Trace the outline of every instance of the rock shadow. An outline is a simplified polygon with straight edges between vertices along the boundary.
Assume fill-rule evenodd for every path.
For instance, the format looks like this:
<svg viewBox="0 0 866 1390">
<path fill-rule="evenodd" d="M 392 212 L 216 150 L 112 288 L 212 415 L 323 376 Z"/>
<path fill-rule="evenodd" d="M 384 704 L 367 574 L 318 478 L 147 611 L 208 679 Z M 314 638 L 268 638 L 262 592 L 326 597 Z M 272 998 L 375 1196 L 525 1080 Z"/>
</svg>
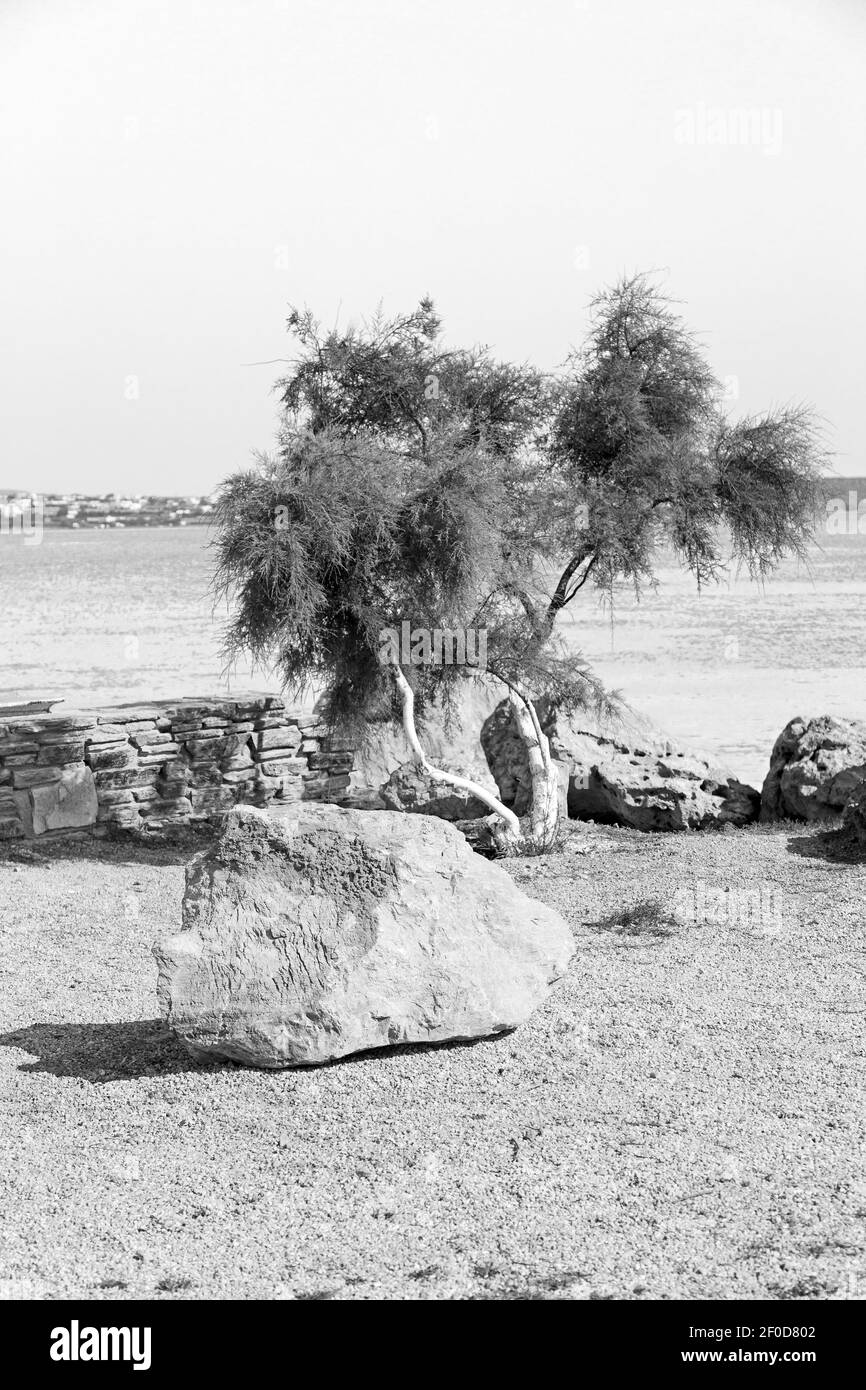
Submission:
<svg viewBox="0 0 866 1390">
<path fill-rule="evenodd" d="M 53 864 L 73 860 L 93 860 L 111 864 L 156 865 L 184 865 L 200 851 L 209 847 L 218 833 L 218 827 L 203 821 L 188 827 L 178 827 L 174 833 L 148 834 L 119 832 L 104 838 L 97 838 L 89 834 L 67 835 L 30 840 L 22 839 L 0 842 L 0 861 L 30 868 L 50 870 Z"/>
<path fill-rule="evenodd" d="M 787 848 L 790 853 L 806 858 L 823 861 L 827 865 L 862 865 L 866 860 L 866 846 L 860 843 L 853 828 L 837 826 L 826 830 L 802 834 L 792 835 L 787 841 Z"/>
<path fill-rule="evenodd" d="M 31 1054 L 36 1060 L 21 1063 L 18 1069 L 23 1072 L 46 1073 L 61 1077 L 77 1077 L 95 1084 L 159 1076 L 190 1071 L 200 1072 L 233 1069 L 234 1064 L 226 1062 L 213 1063 L 196 1060 L 168 1030 L 160 1019 L 141 1021 L 83 1024 L 63 1023 L 39 1023 L 15 1029 L 0 1036 L 0 1046 L 15 1048 Z"/>
<path fill-rule="evenodd" d="M 89 1024 L 49 1023 L 28 1025 L 0 1035 L 0 1045 L 31 1053 L 35 1060 L 20 1063 L 18 1070 L 27 1073 L 47 1073 L 61 1077 L 75 1077 L 97 1084 L 190 1072 L 246 1071 L 253 1076 L 318 1071 L 377 1060 L 382 1063 L 403 1056 L 492 1044 L 513 1034 L 513 1027 L 481 1038 L 450 1039 L 445 1041 L 388 1045 L 361 1051 L 320 1064 L 278 1068 L 259 1068 L 226 1059 L 206 1060 L 193 1057 L 160 1019 L 141 1021 Z"/>
</svg>

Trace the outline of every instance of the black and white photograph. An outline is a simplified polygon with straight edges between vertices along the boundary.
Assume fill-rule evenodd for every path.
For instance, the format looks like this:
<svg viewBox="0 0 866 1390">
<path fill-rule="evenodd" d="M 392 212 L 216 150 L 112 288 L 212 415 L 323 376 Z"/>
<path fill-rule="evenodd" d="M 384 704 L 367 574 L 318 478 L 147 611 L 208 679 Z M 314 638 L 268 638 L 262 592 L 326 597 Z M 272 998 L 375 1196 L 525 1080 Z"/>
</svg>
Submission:
<svg viewBox="0 0 866 1390">
<path fill-rule="evenodd" d="M 104 1361 L 166 1377 L 172 1324 L 201 1329 L 257 1313 L 264 1338 L 301 1331 L 273 1302 L 557 1302 L 619 1305 L 573 1311 L 575 1333 L 659 1373 L 691 1363 L 824 1364 L 866 1293 L 866 950 L 866 453 L 864 442 L 866 3 L 856 0 L 0 0 L 0 161 L 3 331 L 0 349 L 0 1310 L 4 1337 L 36 1315 L 23 1364 L 61 1375 Z"/>
</svg>

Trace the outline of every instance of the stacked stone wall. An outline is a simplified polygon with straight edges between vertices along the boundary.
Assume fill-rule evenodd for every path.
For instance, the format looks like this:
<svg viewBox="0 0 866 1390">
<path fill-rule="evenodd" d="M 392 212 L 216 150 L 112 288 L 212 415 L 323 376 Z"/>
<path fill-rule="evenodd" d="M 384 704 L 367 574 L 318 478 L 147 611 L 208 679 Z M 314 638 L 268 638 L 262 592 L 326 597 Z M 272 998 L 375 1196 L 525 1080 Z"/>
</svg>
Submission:
<svg viewBox="0 0 866 1390">
<path fill-rule="evenodd" d="M 352 750 L 332 739 L 313 713 L 286 708 L 279 695 L 247 694 L 228 698 L 202 698 L 39 714 L 0 714 L 0 839 L 41 837 L 77 831 L 106 834 L 110 827 L 145 832 L 217 816 L 239 802 L 263 806 L 273 801 L 316 800 L 338 802 L 347 799 L 354 756 Z"/>
</svg>

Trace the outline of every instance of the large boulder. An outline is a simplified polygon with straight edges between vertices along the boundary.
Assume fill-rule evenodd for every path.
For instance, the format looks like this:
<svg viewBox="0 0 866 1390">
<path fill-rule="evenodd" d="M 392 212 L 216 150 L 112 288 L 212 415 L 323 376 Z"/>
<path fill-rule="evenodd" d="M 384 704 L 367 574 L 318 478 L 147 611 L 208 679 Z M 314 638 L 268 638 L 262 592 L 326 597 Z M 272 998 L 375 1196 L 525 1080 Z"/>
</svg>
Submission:
<svg viewBox="0 0 866 1390">
<path fill-rule="evenodd" d="M 181 930 L 153 947 L 159 966 L 158 997 L 166 1022 L 194 1053 L 270 1068 L 322 1063 L 362 1050 L 398 1044 L 470 1039 L 514 1029 L 544 1000 L 550 984 L 565 972 L 574 947 L 568 926 L 556 912 L 525 896 L 501 868 L 475 854 L 455 828 L 435 818 L 304 803 L 262 811 L 242 806 L 229 814 L 218 841 L 187 867 Z"/>
<path fill-rule="evenodd" d="M 652 729 L 647 722 L 630 713 L 619 725 L 590 720 L 578 715 L 566 718 L 541 703 L 538 714 L 560 776 L 561 805 L 570 817 L 628 826 L 644 831 L 680 831 L 730 823 L 739 827 L 758 819 L 759 792 L 712 764 L 703 754 L 680 746 Z M 515 731 L 508 702 L 503 700 L 482 727 L 481 742 L 504 803 L 521 816 L 528 811 L 530 791 L 529 770 L 524 746 Z"/>
<path fill-rule="evenodd" d="M 828 821 L 837 818 L 866 781 L 866 722 L 823 716 L 807 721 L 799 717 L 789 722 L 776 741 L 772 751 L 769 771 L 763 785 L 761 801 L 761 816 L 764 821 L 785 818 L 813 822 Z"/>
<path fill-rule="evenodd" d="M 452 822 L 477 819 L 490 814 L 491 808 L 478 796 L 433 776 L 411 760 L 395 770 L 381 789 L 380 795 L 385 807 L 391 810 L 430 815 Z M 459 775 L 463 770 L 449 767 Z"/>
<path fill-rule="evenodd" d="M 449 712 L 434 704 L 419 719 L 418 734 L 426 755 L 433 765 L 461 773 L 496 795 L 496 785 L 490 773 L 479 739 L 482 724 L 501 698 L 501 684 L 479 679 L 466 682 L 453 711 Z M 369 806 L 385 805 L 384 786 L 412 757 L 412 751 L 400 725 L 389 719 L 371 725 L 365 742 L 356 749 L 348 796 L 349 805 Z"/>
</svg>

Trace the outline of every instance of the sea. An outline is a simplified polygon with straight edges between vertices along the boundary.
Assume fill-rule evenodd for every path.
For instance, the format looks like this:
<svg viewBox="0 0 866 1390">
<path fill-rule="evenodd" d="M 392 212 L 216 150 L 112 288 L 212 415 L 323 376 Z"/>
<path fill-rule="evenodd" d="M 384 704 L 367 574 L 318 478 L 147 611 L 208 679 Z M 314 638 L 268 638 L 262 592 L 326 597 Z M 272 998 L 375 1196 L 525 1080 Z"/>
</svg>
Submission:
<svg viewBox="0 0 866 1390">
<path fill-rule="evenodd" d="M 623 587 L 610 601 L 584 591 L 569 611 L 564 633 L 571 649 L 581 653 L 609 688 L 672 737 L 699 748 L 744 780 L 760 787 L 775 739 L 789 719 L 824 714 L 866 718 L 866 527 L 860 533 L 821 535 L 804 562 L 789 559 L 762 585 L 737 574 L 702 590 L 668 558 L 657 572 L 658 586 L 639 598 Z M 36 545 L 20 534 L 0 534 L 0 612 L 2 616 L 0 702 L 53 698 L 73 707 L 279 687 L 272 674 L 242 663 L 227 671 L 221 647 L 227 610 L 214 602 L 211 585 L 214 557 L 207 526 L 150 529 L 46 530 Z"/>
</svg>

